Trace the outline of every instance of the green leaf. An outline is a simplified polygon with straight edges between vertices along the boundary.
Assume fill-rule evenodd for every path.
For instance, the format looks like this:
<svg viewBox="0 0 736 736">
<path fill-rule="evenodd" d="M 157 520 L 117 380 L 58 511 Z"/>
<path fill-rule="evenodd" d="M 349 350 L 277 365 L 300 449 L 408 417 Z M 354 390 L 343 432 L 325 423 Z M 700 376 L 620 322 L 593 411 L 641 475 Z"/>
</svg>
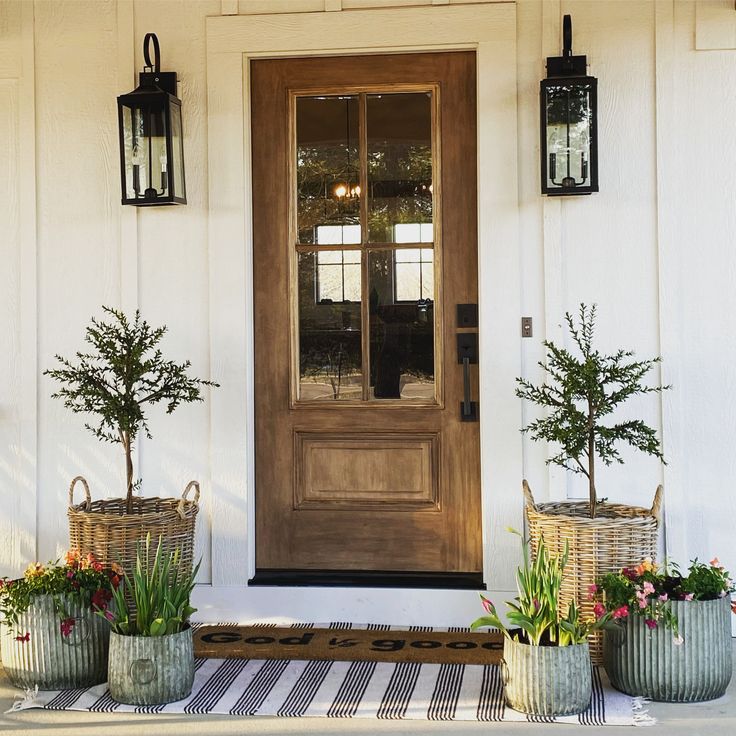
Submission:
<svg viewBox="0 0 736 736">
<path fill-rule="evenodd" d="M 161 618 L 155 618 L 151 623 L 149 628 L 149 632 L 150 636 L 161 636 L 167 633 L 167 623 L 165 619 Z"/>
</svg>

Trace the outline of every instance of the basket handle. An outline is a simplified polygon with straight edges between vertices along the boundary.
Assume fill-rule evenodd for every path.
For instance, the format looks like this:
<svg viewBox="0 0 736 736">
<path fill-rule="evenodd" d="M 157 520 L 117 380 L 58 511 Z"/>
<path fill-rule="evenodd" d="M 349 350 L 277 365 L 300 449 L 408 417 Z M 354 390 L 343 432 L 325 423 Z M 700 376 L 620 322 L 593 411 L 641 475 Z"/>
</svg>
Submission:
<svg viewBox="0 0 736 736">
<path fill-rule="evenodd" d="M 91 498 L 89 486 L 86 480 L 83 476 L 76 476 L 71 482 L 69 489 L 68 503 L 69 507 L 73 507 L 73 500 L 74 488 L 78 481 L 82 482 L 84 489 L 85 496 L 84 507 L 84 511 L 89 511 L 91 507 Z"/>
<path fill-rule="evenodd" d="M 195 487 L 195 492 L 193 500 L 194 505 L 198 503 L 200 495 L 200 487 L 198 481 L 192 480 L 187 485 L 184 490 L 177 506 L 177 512 L 183 520 L 186 516 L 184 505 L 187 500 L 187 496 L 191 488 Z"/>
<path fill-rule="evenodd" d="M 536 512 L 537 510 L 536 504 L 531 490 L 529 484 L 525 478 L 522 482 L 522 488 L 526 506 L 532 510 Z"/>
<path fill-rule="evenodd" d="M 659 523 L 661 516 L 661 508 L 663 501 L 663 487 L 660 483 L 657 488 L 655 494 L 653 502 L 651 509 L 651 514 Z"/>
</svg>

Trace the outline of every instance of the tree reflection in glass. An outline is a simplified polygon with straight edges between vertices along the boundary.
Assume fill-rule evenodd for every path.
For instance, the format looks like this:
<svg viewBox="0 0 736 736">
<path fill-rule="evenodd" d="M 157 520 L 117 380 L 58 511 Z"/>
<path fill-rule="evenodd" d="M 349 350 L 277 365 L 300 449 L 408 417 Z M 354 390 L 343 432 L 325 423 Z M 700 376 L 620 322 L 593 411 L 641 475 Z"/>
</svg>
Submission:
<svg viewBox="0 0 736 736">
<path fill-rule="evenodd" d="M 432 223 L 432 135 L 431 92 L 367 95 L 368 183 L 369 194 L 368 209 L 369 242 L 398 242 L 396 227 L 403 223 Z"/>
<path fill-rule="evenodd" d="M 359 146 L 359 107 L 358 96 L 330 96 L 298 97 L 296 101 L 297 111 L 296 135 L 297 141 L 297 194 L 298 242 L 304 244 L 317 243 L 317 226 L 337 226 L 360 225 Z"/>
</svg>

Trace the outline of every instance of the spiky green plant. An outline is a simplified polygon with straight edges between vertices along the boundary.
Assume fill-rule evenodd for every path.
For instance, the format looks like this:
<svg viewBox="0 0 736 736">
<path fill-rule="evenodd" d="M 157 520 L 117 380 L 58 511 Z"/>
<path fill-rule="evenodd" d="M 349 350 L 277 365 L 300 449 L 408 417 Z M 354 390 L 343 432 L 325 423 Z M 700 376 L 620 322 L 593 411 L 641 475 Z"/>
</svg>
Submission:
<svg viewBox="0 0 736 736">
<path fill-rule="evenodd" d="M 166 556 L 162 551 L 162 541 L 160 536 L 152 562 L 150 553 L 151 539 L 149 532 L 144 543 L 138 542 L 135 567 L 132 575 L 124 574 L 123 582 L 113 593 L 113 608 L 96 612 L 111 623 L 112 630 L 121 635 L 148 636 L 160 636 L 181 632 L 196 609 L 191 607 L 190 598 L 200 563 L 188 574 L 183 573 L 180 564 L 180 552 L 178 548 Z M 131 612 L 126 592 L 131 596 L 134 607 Z"/>
<path fill-rule="evenodd" d="M 512 626 L 522 630 L 530 644 L 538 646 L 545 642 L 559 646 L 565 646 L 583 643 L 590 632 L 604 625 L 608 618 L 584 622 L 580 620 L 579 611 L 574 601 L 570 604 L 566 613 L 562 614 L 559 601 L 564 569 L 568 559 L 568 547 L 566 542 L 563 555 L 554 556 L 549 553 L 541 538 L 535 560 L 530 559 L 528 540 L 522 539 L 523 565 L 516 570 L 518 594 L 514 601 L 507 601 L 508 612 L 507 617 Z M 472 629 L 489 626 L 500 630 L 509 638 L 519 638 L 501 620 L 493 603 L 481 594 L 482 604 L 487 613 L 470 624 Z"/>
<path fill-rule="evenodd" d="M 596 307 L 580 304 L 578 325 L 570 313 L 564 315 L 570 334 L 581 355 L 577 356 L 549 341 L 543 341 L 547 352 L 546 362 L 538 363 L 549 376 L 549 382 L 539 386 L 518 377 L 516 395 L 548 410 L 547 416 L 532 421 L 524 430 L 535 440 L 545 440 L 560 448 L 548 461 L 575 473 L 580 473 L 588 477 L 590 518 L 595 518 L 598 502 L 595 471 L 596 455 L 605 465 L 624 463 L 616 444 L 622 442 L 665 462 L 656 431 L 640 420 L 605 423 L 617 407 L 632 396 L 663 391 L 671 386 L 646 386 L 641 381 L 661 358 L 640 361 L 632 360 L 633 351 L 621 350 L 606 356 L 593 347 Z"/>
<path fill-rule="evenodd" d="M 76 352 L 77 364 L 56 354 L 62 368 L 43 371 L 63 385 L 51 398 L 62 398 L 66 407 L 77 413 L 89 413 L 99 415 L 98 425 L 86 423 L 85 427 L 103 441 L 122 444 L 125 455 L 127 512 L 131 513 L 134 488 L 139 484 L 133 480 L 132 448 L 139 431 L 143 429 L 147 437 L 151 438 L 144 409 L 148 405 L 164 401 L 169 415 L 182 403 L 201 401 L 200 388 L 204 386 L 218 387 L 217 383 L 187 376 L 190 361 L 179 364 L 164 359 L 158 345 L 167 330 L 166 326 L 153 328 L 136 312 L 132 323 L 121 311 L 102 306 L 103 311 L 113 318 L 108 322 L 92 319 L 84 338 L 95 350 L 90 353 Z"/>
</svg>

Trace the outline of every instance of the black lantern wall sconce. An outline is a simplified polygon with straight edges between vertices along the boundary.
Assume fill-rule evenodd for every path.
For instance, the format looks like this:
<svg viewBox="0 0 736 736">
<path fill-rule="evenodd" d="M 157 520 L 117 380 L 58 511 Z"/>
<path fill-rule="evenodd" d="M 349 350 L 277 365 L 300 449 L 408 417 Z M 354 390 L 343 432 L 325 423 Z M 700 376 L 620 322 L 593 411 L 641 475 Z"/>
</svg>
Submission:
<svg viewBox="0 0 736 736">
<path fill-rule="evenodd" d="M 588 194 L 598 191 L 597 120 L 597 79 L 587 75 L 587 56 L 572 56 L 572 24 L 570 14 L 563 17 L 563 57 L 547 57 L 547 78 L 540 82 L 541 144 L 541 190 L 544 195 L 569 195 Z"/>
<path fill-rule="evenodd" d="M 177 80 L 176 72 L 160 72 L 160 45 L 155 34 L 147 33 L 144 39 L 145 70 L 139 74 L 139 86 L 133 91 L 117 98 L 118 112 L 122 197 L 122 204 L 141 206 L 187 204 L 183 152 L 183 137 L 180 99 L 176 96 Z M 153 63 L 150 56 L 150 44 L 154 51 Z"/>
</svg>

